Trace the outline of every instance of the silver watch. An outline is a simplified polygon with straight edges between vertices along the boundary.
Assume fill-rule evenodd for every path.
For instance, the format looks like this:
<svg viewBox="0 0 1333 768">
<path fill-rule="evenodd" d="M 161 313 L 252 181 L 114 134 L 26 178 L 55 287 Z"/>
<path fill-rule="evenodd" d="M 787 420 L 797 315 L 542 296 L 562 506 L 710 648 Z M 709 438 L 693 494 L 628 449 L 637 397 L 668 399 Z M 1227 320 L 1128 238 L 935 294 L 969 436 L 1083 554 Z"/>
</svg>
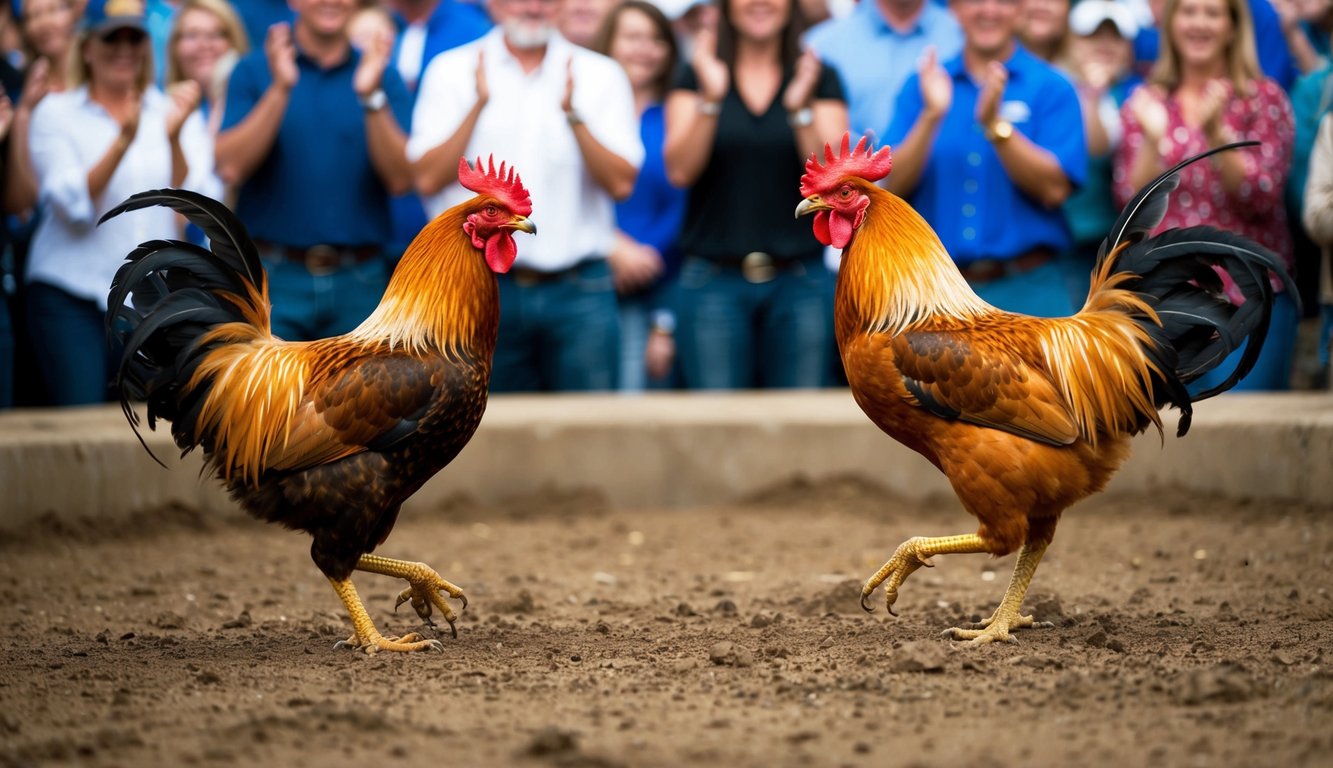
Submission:
<svg viewBox="0 0 1333 768">
<path fill-rule="evenodd" d="M 811 126 L 814 121 L 812 108 L 805 107 L 789 114 L 789 124 L 793 127 L 797 128 Z"/>
<path fill-rule="evenodd" d="M 377 89 L 366 96 L 359 99 L 360 104 L 363 109 L 368 112 L 377 112 L 384 108 L 387 104 L 387 95 L 383 89 Z"/>
</svg>

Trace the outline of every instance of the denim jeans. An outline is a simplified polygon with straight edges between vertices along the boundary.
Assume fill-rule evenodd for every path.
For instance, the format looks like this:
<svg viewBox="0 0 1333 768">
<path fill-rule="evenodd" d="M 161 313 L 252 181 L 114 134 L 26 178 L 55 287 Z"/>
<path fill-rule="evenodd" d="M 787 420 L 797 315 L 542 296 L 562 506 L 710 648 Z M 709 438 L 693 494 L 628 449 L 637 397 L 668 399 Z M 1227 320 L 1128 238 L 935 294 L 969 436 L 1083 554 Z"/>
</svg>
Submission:
<svg viewBox="0 0 1333 768">
<path fill-rule="evenodd" d="M 1029 271 L 972 285 L 973 290 L 985 301 L 1002 310 L 1040 317 L 1062 317 L 1074 314 L 1078 308 L 1073 302 L 1066 268 L 1057 258 Z M 1085 284 L 1083 291 L 1085 299 L 1087 290 Z"/>
<path fill-rule="evenodd" d="M 10 313 L 8 298 L 4 291 L 4 287 L 0 285 L 0 409 L 11 408 L 14 404 L 14 395 L 16 344 Z"/>
<path fill-rule="evenodd" d="M 101 403 L 109 400 L 108 382 L 112 379 L 112 357 L 107 346 L 103 312 L 95 301 L 78 298 L 48 283 L 32 282 L 26 288 L 27 322 L 47 404 L 59 406 Z"/>
<path fill-rule="evenodd" d="M 498 276 L 501 317 L 490 387 L 492 392 L 576 391 L 611 390 L 615 388 L 620 344 L 620 332 L 617 300 L 608 263 L 602 257 L 588 260 L 559 278 L 534 284 L 522 284 L 512 276 Z"/>
<path fill-rule="evenodd" d="M 268 275 L 270 299 L 272 306 L 272 333 L 285 340 L 304 341 L 339 335 L 353 330 L 377 308 L 387 286 L 390 269 L 385 260 L 378 259 L 337 270 L 328 274 L 312 275 L 304 265 L 273 258 L 271 253 L 261 250 L 260 254 Z"/>
<path fill-rule="evenodd" d="M 1290 377 L 1295 349 L 1299 317 L 1295 302 L 1286 292 L 1276 295 L 1273 312 L 1263 349 L 1253 368 L 1231 391 L 1282 391 L 1290 388 Z M 1191 384 L 1188 388 L 1191 393 L 1201 392 L 1221 382 L 1235 369 L 1243 353 L 1243 349 L 1238 349 L 1226 358 L 1219 366 Z"/>
<path fill-rule="evenodd" d="M 825 386 L 829 384 L 834 346 L 832 316 L 834 276 L 824 265 L 821 256 L 780 271 L 765 283 L 749 283 L 738 269 L 697 258 L 686 258 L 679 276 L 676 338 L 678 355 L 685 386 L 690 389 L 788 388 Z"/>
</svg>

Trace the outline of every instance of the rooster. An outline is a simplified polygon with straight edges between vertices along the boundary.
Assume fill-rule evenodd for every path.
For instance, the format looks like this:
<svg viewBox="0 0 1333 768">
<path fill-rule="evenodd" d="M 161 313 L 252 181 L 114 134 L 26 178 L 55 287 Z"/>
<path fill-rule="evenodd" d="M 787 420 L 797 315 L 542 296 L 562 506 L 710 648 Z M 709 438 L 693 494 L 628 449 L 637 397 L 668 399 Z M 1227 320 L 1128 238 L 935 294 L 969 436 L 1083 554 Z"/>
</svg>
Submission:
<svg viewBox="0 0 1333 768">
<path fill-rule="evenodd" d="M 1064 509 L 1101 489 L 1130 453 L 1130 438 L 1152 426 L 1163 431 L 1159 410 L 1168 405 L 1179 408 L 1178 437 L 1189 429 L 1193 402 L 1227 391 L 1254 366 L 1268 328 L 1274 296 L 1268 273 L 1276 273 L 1294 295 L 1294 287 L 1276 255 L 1239 236 L 1205 226 L 1150 234 L 1161 222 L 1182 168 L 1232 144 L 1184 161 L 1143 188 L 1121 214 L 1101 248 L 1085 305 L 1072 317 L 1047 319 L 1002 312 L 974 294 L 930 226 L 902 199 L 874 184 L 892 169 L 890 148 L 871 152 L 863 138 L 852 152 L 846 135 L 836 156 L 826 144 L 823 164 L 813 154 L 806 164 L 796 216 L 813 213 L 816 239 L 843 250 L 835 301 L 836 338 L 852 393 L 860 408 L 886 433 L 926 457 L 947 476 L 964 507 L 980 521 L 976 534 L 909 538 L 862 587 L 861 604 L 883 583 L 890 614 L 905 578 L 939 554 L 1019 552 L 1010 584 L 993 616 L 977 625 L 946 630 L 944 635 L 976 644 L 1014 640 L 1011 631 L 1038 625 L 1019 608 Z M 1192 395 L 1186 387 L 1244 345 L 1237 368 L 1220 385 Z M 1240 307 L 1227 301 L 1215 268 L 1228 272 L 1247 299 Z"/>
<path fill-rule="evenodd" d="M 138 436 L 140 423 L 130 401 L 146 401 L 148 427 L 165 418 L 182 455 L 201 446 L 206 463 L 248 514 L 312 534 L 311 555 L 350 615 L 355 634 L 337 645 L 367 652 L 443 650 L 441 643 L 416 633 L 386 638 L 376 628 L 349 577 L 355 569 L 407 580 L 395 607 L 409 601 L 427 625 L 437 608 L 456 638 L 455 614 L 444 595 L 468 604 L 462 590 L 425 565 L 369 554 L 389 536 L 403 501 L 454 458 L 472 437 L 484 412 L 499 319 L 497 273 L 507 272 L 517 256 L 513 231 L 534 232 L 529 194 L 513 169 L 483 167 L 479 158 L 475 169 L 460 159 L 459 181 L 478 196 L 439 215 L 418 234 L 398 264 L 377 309 L 357 328 L 342 336 L 309 342 L 288 342 L 271 335 L 267 279 L 255 246 L 236 216 L 215 200 L 181 190 L 151 191 L 132 196 L 101 219 L 156 205 L 171 207 L 201 228 L 211 241 L 211 251 L 178 240 L 142 243 L 118 270 L 110 292 L 107 325 L 113 343 L 124 348 L 115 378 L 123 410 Z"/>
</svg>

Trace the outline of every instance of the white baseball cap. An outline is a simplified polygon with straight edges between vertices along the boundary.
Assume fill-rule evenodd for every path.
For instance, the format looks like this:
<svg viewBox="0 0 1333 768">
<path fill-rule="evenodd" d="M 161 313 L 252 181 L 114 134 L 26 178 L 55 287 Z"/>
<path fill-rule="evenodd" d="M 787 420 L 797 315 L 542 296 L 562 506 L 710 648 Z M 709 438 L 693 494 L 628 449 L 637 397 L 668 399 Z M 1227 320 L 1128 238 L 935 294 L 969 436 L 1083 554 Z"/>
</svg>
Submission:
<svg viewBox="0 0 1333 768">
<path fill-rule="evenodd" d="M 1116 0 L 1082 0 L 1074 5 L 1070 12 L 1068 23 L 1071 31 L 1080 36 L 1092 35 L 1104 22 L 1111 22 L 1123 38 L 1131 40 L 1135 38 L 1139 29 L 1133 13 L 1126 5 Z"/>
</svg>

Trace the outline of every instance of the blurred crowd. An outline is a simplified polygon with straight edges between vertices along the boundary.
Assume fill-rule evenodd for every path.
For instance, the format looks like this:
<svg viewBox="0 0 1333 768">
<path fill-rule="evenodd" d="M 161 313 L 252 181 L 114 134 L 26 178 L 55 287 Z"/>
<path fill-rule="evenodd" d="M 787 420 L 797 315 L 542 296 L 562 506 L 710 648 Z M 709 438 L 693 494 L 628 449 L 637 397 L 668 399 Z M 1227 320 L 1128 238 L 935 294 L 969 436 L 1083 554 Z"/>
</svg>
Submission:
<svg viewBox="0 0 1333 768">
<path fill-rule="evenodd" d="M 805 158 L 848 132 L 894 148 L 894 170 L 884 184 L 926 216 L 977 293 L 1003 309 L 1053 317 L 1081 307 L 1100 243 L 1121 207 L 1142 184 L 1186 157 L 1236 141 L 1260 142 L 1188 168 L 1162 227 L 1213 224 L 1246 235 L 1283 256 L 1303 294 L 1279 297 L 1263 358 L 1239 388 L 1282 391 L 1300 374 L 1297 325 L 1318 326 L 1317 357 L 1300 381 L 1326 381 L 1333 310 L 1333 125 L 1326 117 L 1333 103 L 1332 0 L 460 0 L 11 0 L 0 8 L 0 160 L 4 222 L 0 255 L 0 407 L 86 404 L 109 400 L 114 355 L 102 326 L 108 289 L 124 256 L 144 240 L 205 238 L 166 208 L 138 211 L 97 226 L 101 216 L 132 193 L 175 186 L 225 200 L 245 223 L 269 272 L 274 334 L 294 341 L 353 330 L 376 306 L 398 257 L 428 218 L 471 195 L 456 182 L 460 155 L 515 165 L 532 195 L 539 236 L 519 239 L 516 267 L 499 278 L 502 317 L 492 391 L 622 391 L 834 386 L 842 380 L 831 324 L 838 254 L 817 244 L 808 221 L 793 219 Z"/>
</svg>

